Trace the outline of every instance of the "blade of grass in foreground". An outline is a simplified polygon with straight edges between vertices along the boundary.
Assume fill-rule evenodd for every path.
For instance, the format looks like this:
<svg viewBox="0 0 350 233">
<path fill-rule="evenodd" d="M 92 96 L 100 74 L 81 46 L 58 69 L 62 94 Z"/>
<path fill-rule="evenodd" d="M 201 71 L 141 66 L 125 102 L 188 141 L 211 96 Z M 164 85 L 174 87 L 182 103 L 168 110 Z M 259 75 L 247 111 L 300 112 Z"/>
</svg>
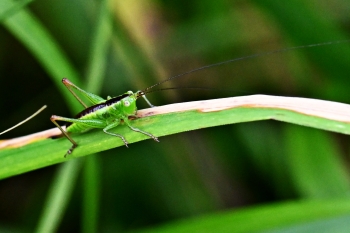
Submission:
<svg viewBox="0 0 350 233">
<path fill-rule="evenodd" d="M 336 232 L 347 232 L 350 226 L 350 213 L 350 201 L 345 199 L 343 200 L 315 201 L 308 201 L 284 203 L 266 206 L 256 207 L 239 211 L 230 211 L 222 213 L 218 213 L 205 216 L 171 223 L 151 229 L 138 231 L 140 233 L 151 233 L 164 232 L 168 233 L 185 232 L 233 232 L 237 233 L 268 232 L 322 232 L 335 232 L 333 229 L 340 229 Z M 309 231 L 294 231 L 303 229 Z M 323 231 L 316 230 L 322 229 Z M 325 225 L 327 223 L 330 225 Z"/>
<path fill-rule="evenodd" d="M 139 119 L 133 121 L 132 125 L 145 131 L 150 132 L 158 137 L 208 127 L 245 122 L 272 119 L 321 129 L 350 135 L 350 105 L 334 102 L 302 98 L 255 95 L 239 97 L 173 104 L 138 111 Z M 69 141 L 64 138 L 42 140 L 24 146 L 15 140 L 11 140 L 0 143 L 0 148 L 5 144 L 12 149 L 4 149 L 0 151 L 0 179 L 22 173 L 82 156 L 124 145 L 119 138 L 108 136 L 100 130 L 93 130 L 82 134 L 73 134 L 72 136 L 79 144 L 78 148 L 67 159 L 63 157 L 70 145 Z M 116 127 L 113 131 L 124 136 L 130 143 L 147 139 L 145 135 L 132 131 L 124 125 Z M 39 139 L 31 135 L 26 138 L 31 142 Z M 40 138 L 48 137 L 45 133 Z M 54 132 L 59 134 L 55 128 Z M 11 142 L 16 142 L 10 146 Z"/>
</svg>

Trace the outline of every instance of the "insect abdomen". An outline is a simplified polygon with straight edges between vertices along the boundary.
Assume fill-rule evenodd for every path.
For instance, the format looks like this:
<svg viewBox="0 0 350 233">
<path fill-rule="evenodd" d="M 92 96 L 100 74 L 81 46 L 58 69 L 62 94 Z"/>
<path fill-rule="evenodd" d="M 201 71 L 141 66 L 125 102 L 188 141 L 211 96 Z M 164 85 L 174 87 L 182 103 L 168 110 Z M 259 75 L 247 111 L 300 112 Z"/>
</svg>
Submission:
<svg viewBox="0 0 350 233">
<path fill-rule="evenodd" d="M 66 131 L 72 133 L 81 133 L 93 128 L 103 128 L 107 126 L 109 121 L 113 121 L 115 117 L 109 113 L 117 111 L 112 107 L 114 106 L 102 106 L 104 107 L 98 106 L 100 107 L 93 110 L 92 111 L 89 107 L 78 114 L 76 119 L 86 121 L 83 123 L 79 122 L 77 123 L 73 123 L 67 126 Z"/>
</svg>

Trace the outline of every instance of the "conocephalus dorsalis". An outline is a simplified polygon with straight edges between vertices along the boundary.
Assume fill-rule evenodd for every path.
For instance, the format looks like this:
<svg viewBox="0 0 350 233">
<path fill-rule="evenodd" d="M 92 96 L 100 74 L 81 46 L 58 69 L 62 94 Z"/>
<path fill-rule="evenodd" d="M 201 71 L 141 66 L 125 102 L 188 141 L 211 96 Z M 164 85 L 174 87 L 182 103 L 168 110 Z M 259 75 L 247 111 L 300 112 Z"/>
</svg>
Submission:
<svg viewBox="0 0 350 233">
<path fill-rule="evenodd" d="M 45 105 L 42 107 L 30 116 L 24 120 L 20 122 L 12 127 L 8 129 L 3 131 L 4 132 L 0 132 L 0 136 L 1 135 L 15 128 L 16 128 L 21 125 L 28 121 L 37 115 L 44 110 L 47 106 Z"/>
<path fill-rule="evenodd" d="M 51 116 L 51 121 L 61 130 L 64 135 L 72 144 L 72 145 L 65 155 L 71 154 L 78 145 L 71 137 L 68 133 L 81 133 L 93 128 L 103 128 L 104 133 L 121 138 L 126 146 L 128 143 L 122 135 L 109 132 L 109 130 L 118 126 L 119 124 L 124 123 L 132 130 L 146 135 L 158 142 L 159 142 L 158 138 L 150 133 L 141 130 L 137 128 L 132 127 L 129 118 L 135 118 L 137 110 L 136 101 L 139 97 L 143 97 L 150 107 L 154 107 L 148 100 L 145 95 L 152 92 L 161 90 L 176 89 L 174 88 L 166 88 L 155 90 L 151 90 L 151 89 L 164 83 L 191 73 L 212 67 L 222 65 L 236 61 L 246 59 L 259 57 L 299 49 L 336 44 L 337 43 L 349 42 L 349 40 L 345 40 L 341 41 L 336 41 L 313 44 L 287 48 L 238 58 L 225 61 L 201 67 L 169 78 L 150 86 L 143 90 L 135 92 L 129 91 L 121 95 L 114 97 L 109 96 L 105 99 L 92 93 L 83 90 L 75 85 L 66 78 L 62 80 L 63 83 L 79 102 L 86 108 L 78 114 L 75 118 L 69 118 L 57 116 L 55 115 Z M 73 89 L 77 90 L 91 102 L 92 106 L 88 107 L 77 95 L 73 90 Z M 56 121 L 63 121 L 68 122 L 68 124 L 65 131 Z"/>
</svg>

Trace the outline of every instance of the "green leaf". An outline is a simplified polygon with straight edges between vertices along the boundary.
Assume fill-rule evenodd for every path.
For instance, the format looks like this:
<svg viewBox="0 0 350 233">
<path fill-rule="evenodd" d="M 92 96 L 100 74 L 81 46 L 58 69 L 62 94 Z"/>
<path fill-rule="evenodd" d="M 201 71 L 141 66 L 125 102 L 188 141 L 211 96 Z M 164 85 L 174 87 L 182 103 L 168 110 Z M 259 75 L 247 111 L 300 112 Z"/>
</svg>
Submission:
<svg viewBox="0 0 350 233">
<path fill-rule="evenodd" d="M 309 232 L 320 232 L 314 229 L 320 229 L 320 224 L 325 224 L 330 223 L 331 227 L 328 225 L 328 229 L 339 228 L 338 221 L 332 222 L 336 217 L 341 221 L 343 230 L 349 227 L 349 222 L 345 222 L 344 219 L 349 219 L 350 204 L 350 200 L 331 200 L 327 201 L 311 201 L 283 203 L 250 208 L 236 211 L 230 211 L 218 213 L 186 220 L 169 223 L 163 226 L 156 227 L 152 229 L 136 231 L 140 233 L 150 233 L 163 232 L 170 233 L 189 232 L 193 233 L 200 232 L 222 232 L 248 233 L 259 232 L 299 232 L 292 230 L 300 228 L 304 224 L 303 228 L 308 227 Z M 322 219 L 319 223 L 313 221 Z"/>
<path fill-rule="evenodd" d="M 135 127 L 151 133 L 158 137 L 208 127 L 245 122 L 261 120 L 273 119 L 316 128 L 347 134 L 350 134 L 350 105 L 333 102 L 301 98 L 254 95 L 256 96 L 235 97 L 231 98 L 192 102 L 169 105 L 148 109 L 138 111 L 138 116 L 142 118 L 133 121 L 132 124 Z M 10 149 L 4 149 L 0 151 L 0 178 L 3 178 L 65 161 L 97 152 L 124 145 L 120 138 L 106 135 L 102 130 L 96 129 L 85 133 L 72 135 L 79 145 L 72 154 L 65 158 L 63 157 L 71 145 L 66 138 L 42 140 L 22 147 Z M 114 132 L 122 135 L 131 143 L 147 139 L 149 138 L 145 135 L 132 131 L 125 125 L 121 125 L 112 130 Z M 29 137 L 29 141 L 36 139 Z M 6 140 L 3 144 L 7 144 Z"/>
</svg>

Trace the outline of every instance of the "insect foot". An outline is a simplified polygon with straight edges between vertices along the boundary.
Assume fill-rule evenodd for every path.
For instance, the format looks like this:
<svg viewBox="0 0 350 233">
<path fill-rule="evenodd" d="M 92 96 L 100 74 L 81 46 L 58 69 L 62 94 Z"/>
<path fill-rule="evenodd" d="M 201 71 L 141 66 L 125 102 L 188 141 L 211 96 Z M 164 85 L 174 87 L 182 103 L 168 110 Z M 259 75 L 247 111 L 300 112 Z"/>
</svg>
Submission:
<svg viewBox="0 0 350 233">
<path fill-rule="evenodd" d="M 68 154 L 69 156 L 77 146 L 78 145 L 74 145 L 74 143 L 71 148 L 68 150 L 64 156 L 64 158 L 66 158 Z"/>
<path fill-rule="evenodd" d="M 148 136 L 157 142 L 159 142 L 159 139 L 153 135 L 154 134 L 149 133 L 139 130 L 138 132 L 142 133 Z M 136 129 L 134 128 L 135 131 L 139 129 Z"/>
<path fill-rule="evenodd" d="M 160 142 L 158 138 L 152 135 L 152 137 L 156 142 Z"/>
<path fill-rule="evenodd" d="M 128 146 L 128 142 L 126 140 L 123 136 L 119 137 L 122 139 L 126 147 L 129 148 Z"/>
</svg>

